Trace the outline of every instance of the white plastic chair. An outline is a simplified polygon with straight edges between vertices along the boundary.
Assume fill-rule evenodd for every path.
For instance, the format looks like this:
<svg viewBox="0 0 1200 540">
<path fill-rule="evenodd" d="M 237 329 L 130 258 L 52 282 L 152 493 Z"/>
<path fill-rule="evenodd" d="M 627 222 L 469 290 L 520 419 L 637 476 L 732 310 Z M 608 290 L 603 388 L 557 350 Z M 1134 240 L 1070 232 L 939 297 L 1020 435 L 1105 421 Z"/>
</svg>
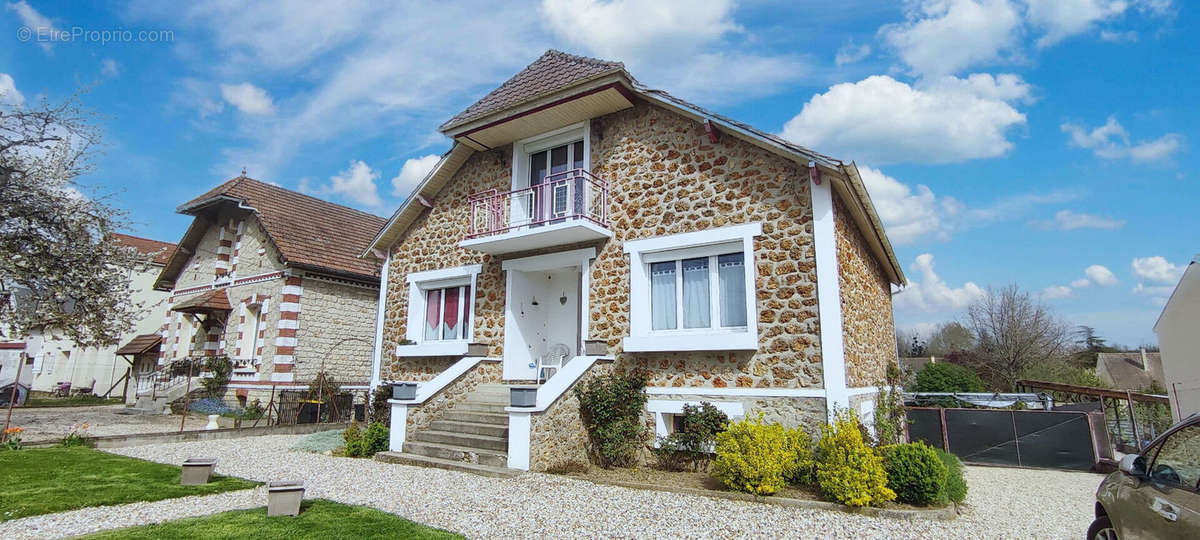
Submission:
<svg viewBox="0 0 1200 540">
<path fill-rule="evenodd" d="M 548 380 L 552 375 L 546 374 L 546 370 L 552 370 L 556 374 L 569 359 L 570 349 L 566 344 L 559 343 L 550 346 L 547 352 L 538 359 L 535 373 L 536 383 L 541 384 L 543 380 Z"/>
</svg>

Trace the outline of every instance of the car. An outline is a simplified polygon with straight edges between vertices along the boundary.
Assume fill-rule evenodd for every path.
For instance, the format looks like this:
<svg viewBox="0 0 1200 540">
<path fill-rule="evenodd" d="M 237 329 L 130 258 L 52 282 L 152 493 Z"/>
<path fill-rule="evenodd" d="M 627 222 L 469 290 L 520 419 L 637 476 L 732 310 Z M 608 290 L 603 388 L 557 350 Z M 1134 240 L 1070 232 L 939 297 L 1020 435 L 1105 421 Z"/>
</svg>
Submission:
<svg viewBox="0 0 1200 540">
<path fill-rule="evenodd" d="M 1200 538 L 1200 413 L 1181 421 L 1150 443 L 1140 453 L 1125 455 L 1119 463 L 1118 471 L 1112 473 L 1102 481 L 1096 493 L 1095 518 L 1087 533 L 1088 540 L 1118 540 Z"/>
</svg>

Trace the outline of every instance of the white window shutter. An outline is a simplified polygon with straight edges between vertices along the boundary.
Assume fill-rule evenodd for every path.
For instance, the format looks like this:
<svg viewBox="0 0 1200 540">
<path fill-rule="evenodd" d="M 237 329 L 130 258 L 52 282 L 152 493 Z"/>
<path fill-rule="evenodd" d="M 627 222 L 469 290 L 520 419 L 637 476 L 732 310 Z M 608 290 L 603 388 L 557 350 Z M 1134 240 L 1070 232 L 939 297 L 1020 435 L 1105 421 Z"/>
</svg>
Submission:
<svg viewBox="0 0 1200 540">
<path fill-rule="evenodd" d="M 44 355 L 44 354 L 41 350 L 35 355 L 32 370 L 34 374 L 39 374 L 41 371 Z"/>
</svg>

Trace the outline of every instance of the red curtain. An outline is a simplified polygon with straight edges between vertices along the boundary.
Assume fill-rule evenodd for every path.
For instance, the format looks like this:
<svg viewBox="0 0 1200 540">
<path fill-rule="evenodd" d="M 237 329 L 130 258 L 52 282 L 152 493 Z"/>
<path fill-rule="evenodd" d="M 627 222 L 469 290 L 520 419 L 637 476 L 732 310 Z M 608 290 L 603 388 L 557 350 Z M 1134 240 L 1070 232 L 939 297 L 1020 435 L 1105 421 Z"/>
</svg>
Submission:
<svg viewBox="0 0 1200 540">
<path fill-rule="evenodd" d="M 456 320 L 458 317 L 459 293 L 460 289 L 458 287 L 445 289 L 445 300 L 444 321 L 448 327 L 456 328 L 458 325 Z"/>
</svg>

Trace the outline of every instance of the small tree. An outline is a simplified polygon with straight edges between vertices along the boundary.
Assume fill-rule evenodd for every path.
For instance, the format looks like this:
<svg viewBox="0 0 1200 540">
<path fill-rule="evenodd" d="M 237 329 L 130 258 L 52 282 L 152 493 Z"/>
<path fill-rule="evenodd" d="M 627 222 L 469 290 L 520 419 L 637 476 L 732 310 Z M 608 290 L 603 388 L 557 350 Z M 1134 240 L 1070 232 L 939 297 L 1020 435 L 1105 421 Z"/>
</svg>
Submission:
<svg viewBox="0 0 1200 540">
<path fill-rule="evenodd" d="M 126 214 L 101 197 L 87 197 L 76 180 L 90 169 L 90 163 L 100 139 L 90 114 L 82 111 L 75 97 L 53 106 L 44 100 L 31 109 L 0 99 L 0 321 L 18 336 L 51 331 L 61 334 L 80 346 L 112 346 L 122 333 L 132 329 L 143 307 L 131 302 L 131 273 L 147 269 L 150 257 L 113 241 L 112 233 L 126 226 Z"/>
<path fill-rule="evenodd" d="M 969 324 L 978 341 L 976 354 L 969 356 L 975 363 L 974 367 L 998 388 L 1012 389 L 1023 372 L 1034 364 L 1058 359 L 1067 351 L 1068 337 L 1067 327 L 1055 317 L 1051 311 L 1028 294 L 1013 285 L 997 290 L 989 289 L 987 293 L 968 307 Z"/>
</svg>

